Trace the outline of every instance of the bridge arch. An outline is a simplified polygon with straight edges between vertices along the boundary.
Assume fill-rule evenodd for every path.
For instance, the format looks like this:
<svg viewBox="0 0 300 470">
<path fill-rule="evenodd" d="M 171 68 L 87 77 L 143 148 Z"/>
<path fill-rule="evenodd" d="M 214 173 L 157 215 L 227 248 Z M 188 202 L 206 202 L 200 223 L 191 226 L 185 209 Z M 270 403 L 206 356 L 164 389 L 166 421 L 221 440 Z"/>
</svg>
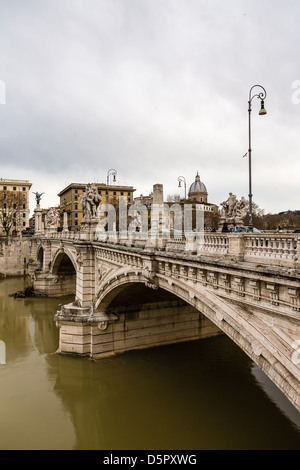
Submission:
<svg viewBox="0 0 300 470">
<path fill-rule="evenodd" d="M 54 274 L 76 274 L 77 270 L 77 266 L 76 262 L 73 257 L 73 254 L 67 250 L 63 249 L 58 249 L 54 255 L 51 265 L 51 273 Z"/>
<path fill-rule="evenodd" d="M 42 269 L 43 268 L 44 258 L 44 249 L 42 245 L 39 245 L 37 249 L 37 255 L 36 257 L 38 265 L 38 269 Z"/>
<path fill-rule="evenodd" d="M 49 281 L 50 283 L 52 279 L 51 287 L 49 287 L 51 294 L 55 296 L 70 295 L 76 295 L 76 281 L 77 275 L 76 262 L 75 262 L 72 254 L 67 250 L 59 249 L 55 254 L 52 261 L 50 265 L 50 272 L 51 276 Z"/>
<path fill-rule="evenodd" d="M 145 276 L 145 271 L 123 271 L 117 272 L 102 282 L 97 294 L 94 305 L 96 311 L 109 312 L 114 300 L 120 293 L 130 285 L 142 283 L 150 288 L 163 290 L 172 294 L 193 307 L 207 318 L 239 346 L 266 374 L 289 399 L 298 410 L 300 406 L 300 400 L 298 391 L 299 377 L 299 370 L 292 360 L 292 350 L 284 356 L 278 348 L 278 342 L 282 340 L 274 329 L 261 320 L 259 316 L 255 316 L 243 306 L 226 300 L 204 286 L 198 284 L 196 289 L 191 282 L 176 278 L 171 278 L 161 274 Z"/>
</svg>

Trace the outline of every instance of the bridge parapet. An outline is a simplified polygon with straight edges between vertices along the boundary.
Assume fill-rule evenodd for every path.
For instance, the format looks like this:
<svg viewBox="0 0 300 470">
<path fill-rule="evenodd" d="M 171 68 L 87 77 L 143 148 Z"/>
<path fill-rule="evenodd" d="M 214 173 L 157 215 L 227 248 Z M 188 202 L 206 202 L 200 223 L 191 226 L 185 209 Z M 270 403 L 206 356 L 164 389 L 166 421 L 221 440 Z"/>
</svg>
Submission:
<svg viewBox="0 0 300 470">
<path fill-rule="evenodd" d="M 233 233 L 203 232 L 197 233 L 193 232 L 183 235 L 174 235 L 169 232 L 164 233 L 160 238 L 150 237 L 143 233 L 136 233 L 124 234 L 116 232 L 101 232 L 101 238 L 95 229 L 92 233 L 66 231 L 58 232 L 45 232 L 44 236 L 47 240 L 86 241 L 94 243 L 101 242 L 129 247 L 134 247 L 144 249 L 158 248 L 163 251 L 177 253 L 196 254 L 199 256 L 210 256 L 227 259 L 257 263 L 264 265 L 282 266 L 299 269 L 300 267 L 300 235 L 284 233 Z"/>
<path fill-rule="evenodd" d="M 269 233 L 265 234 L 245 234 L 244 237 L 245 242 L 244 247 L 244 261 L 259 261 L 265 264 L 279 265 L 295 267 L 300 267 L 300 235 L 278 233 L 270 234 Z"/>
</svg>

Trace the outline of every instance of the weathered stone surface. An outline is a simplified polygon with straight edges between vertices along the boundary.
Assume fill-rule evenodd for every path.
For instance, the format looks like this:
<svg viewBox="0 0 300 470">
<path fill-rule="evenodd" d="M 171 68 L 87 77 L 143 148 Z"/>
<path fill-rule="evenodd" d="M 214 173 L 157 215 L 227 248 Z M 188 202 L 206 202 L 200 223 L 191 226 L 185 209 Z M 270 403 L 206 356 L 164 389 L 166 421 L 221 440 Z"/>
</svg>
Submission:
<svg viewBox="0 0 300 470">
<path fill-rule="evenodd" d="M 30 241 L 28 238 L 14 237 L 0 237 L 0 273 L 4 276 L 11 276 L 28 275 L 29 271 L 29 267 L 28 266 L 31 255 L 30 250 Z"/>
</svg>

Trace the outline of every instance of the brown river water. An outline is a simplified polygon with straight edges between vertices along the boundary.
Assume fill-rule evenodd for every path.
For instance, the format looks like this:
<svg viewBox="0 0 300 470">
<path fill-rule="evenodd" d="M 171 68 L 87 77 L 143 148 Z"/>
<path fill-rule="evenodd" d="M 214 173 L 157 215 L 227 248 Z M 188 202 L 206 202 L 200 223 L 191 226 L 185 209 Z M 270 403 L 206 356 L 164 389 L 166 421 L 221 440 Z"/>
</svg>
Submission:
<svg viewBox="0 0 300 470">
<path fill-rule="evenodd" d="M 38 298 L 16 299 L 7 295 L 22 289 L 27 281 L 22 278 L 8 278 L 0 281 L 0 340 L 2 344 L 2 363 L 0 367 L 0 450 L 91 450 L 95 449 L 102 450 L 165 450 L 219 450 L 300 449 L 300 415 L 269 380 L 239 348 L 226 336 L 131 352 L 121 355 L 96 361 L 85 358 L 66 357 L 55 354 L 58 344 L 58 332 L 53 318 L 59 303 L 68 303 L 71 297 L 62 299 Z"/>
</svg>

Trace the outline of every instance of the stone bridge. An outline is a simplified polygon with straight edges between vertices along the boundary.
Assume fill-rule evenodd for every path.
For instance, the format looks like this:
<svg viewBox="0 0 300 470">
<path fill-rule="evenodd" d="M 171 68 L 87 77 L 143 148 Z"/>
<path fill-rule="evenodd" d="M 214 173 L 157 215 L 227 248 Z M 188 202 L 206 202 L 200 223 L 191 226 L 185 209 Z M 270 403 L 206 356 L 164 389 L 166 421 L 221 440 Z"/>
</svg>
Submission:
<svg viewBox="0 0 300 470">
<path fill-rule="evenodd" d="M 143 237 L 143 233 L 134 233 L 123 238 L 119 232 L 108 233 L 100 241 L 93 224 L 77 232 L 44 230 L 32 238 L 30 267 L 35 289 L 52 296 L 74 295 L 74 301 L 62 306 L 54 317 L 60 332 L 59 353 L 101 358 L 132 350 L 197 339 L 225 333 L 263 370 L 300 412 L 300 236 L 294 234 L 272 233 L 191 233 L 183 237 L 172 238 L 162 235 L 154 237 Z"/>
</svg>

